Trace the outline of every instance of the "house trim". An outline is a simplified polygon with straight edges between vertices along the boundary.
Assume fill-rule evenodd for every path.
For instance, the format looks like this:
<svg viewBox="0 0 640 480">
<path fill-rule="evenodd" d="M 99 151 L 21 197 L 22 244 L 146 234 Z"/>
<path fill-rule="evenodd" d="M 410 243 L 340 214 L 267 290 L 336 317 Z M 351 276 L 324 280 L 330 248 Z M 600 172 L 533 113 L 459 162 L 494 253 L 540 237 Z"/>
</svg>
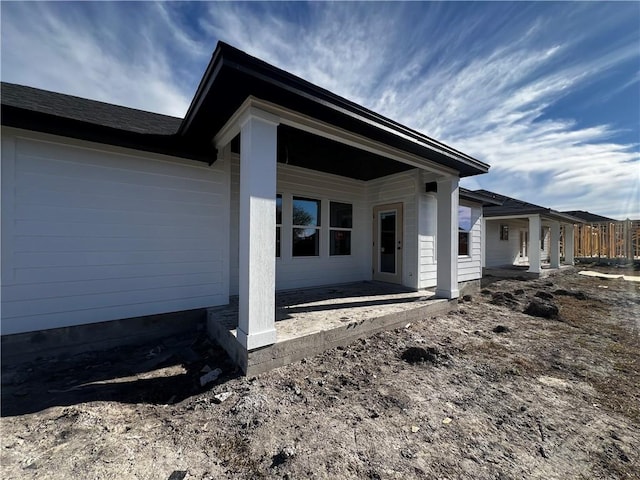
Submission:
<svg viewBox="0 0 640 480">
<path fill-rule="evenodd" d="M 445 167 L 430 160 L 387 145 L 318 120 L 309 116 L 258 98 L 250 95 L 215 135 L 213 140 L 217 148 L 221 148 L 232 140 L 240 131 L 241 119 L 249 112 L 262 111 L 264 116 L 269 114 L 278 119 L 279 123 L 353 147 L 433 173 L 439 174 L 456 175 L 457 171 L 451 168 Z"/>
</svg>

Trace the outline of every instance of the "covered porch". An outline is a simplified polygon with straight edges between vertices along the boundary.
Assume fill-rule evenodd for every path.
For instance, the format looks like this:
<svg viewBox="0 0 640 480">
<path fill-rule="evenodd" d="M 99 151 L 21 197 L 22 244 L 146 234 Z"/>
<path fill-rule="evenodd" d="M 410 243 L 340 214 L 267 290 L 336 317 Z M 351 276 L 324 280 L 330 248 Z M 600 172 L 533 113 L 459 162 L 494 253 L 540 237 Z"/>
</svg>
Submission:
<svg viewBox="0 0 640 480">
<path fill-rule="evenodd" d="M 277 291 L 346 283 L 380 280 L 415 292 L 419 288 L 418 201 L 424 172 L 437 183 L 437 223 L 438 239 L 436 296 L 446 302 L 458 298 L 458 184 L 460 177 L 485 173 L 489 165 L 234 49 L 220 43 L 183 123 L 185 136 L 208 141 L 216 146 L 217 156 L 213 161 L 228 171 L 229 210 L 221 212 L 220 225 L 229 225 L 228 257 L 221 259 L 232 313 L 212 309 L 209 315 L 233 316 L 233 327 L 217 328 L 225 322 L 209 322 L 211 335 L 223 345 L 240 365 L 249 366 L 249 360 L 279 348 L 295 338 L 305 338 L 316 329 L 317 320 L 307 322 L 297 315 L 288 320 L 277 317 Z M 348 323 L 320 331 L 357 330 L 357 324 Z M 372 303 L 372 299 L 348 301 L 344 308 L 357 308 L 353 304 Z M 382 324 L 398 320 L 384 314 Z M 408 301 L 390 298 L 390 303 L 404 304 Z M 319 342 L 328 348 L 332 341 Z M 360 293 L 353 298 L 370 296 Z"/>
<path fill-rule="evenodd" d="M 574 225 L 554 217 L 537 214 L 533 214 L 525 216 L 504 216 L 485 218 L 486 242 L 485 269 L 495 268 L 515 267 L 526 268 L 527 273 L 540 276 L 544 269 L 559 269 L 562 263 L 569 265 L 574 265 L 573 231 Z M 561 255 L 561 247 L 564 243 L 564 259 Z"/>
<path fill-rule="evenodd" d="M 366 281 L 346 284 L 278 292 L 275 296 L 275 319 L 276 343 L 245 353 L 238 340 L 238 326 L 239 318 L 238 297 L 232 297 L 230 305 L 208 309 L 207 316 L 207 327 L 209 332 L 247 375 L 254 375 L 348 343 L 384 330 L 406 326 L 407 324 L 445 313 L 458 305 L 456 300 L 438 299 L 433 291 L 416 291 L 402 286 L 379 282 Z"/>
<path fill-rule="evenodd" d="M 457 254 L 458 177 L 451 171 L 364 139 L 355 142 L 344 132 L 308 119 L 300 123 L 292 111 L 249 99 L 216 136 L 221 163 L 230 167 L 229 307 L 208 311 L 208 332 L 247 374 L 264 371 L 367 335 L 449 309 L 458 297 Z M 419 187 L 423 172 L 435 177 L 439 186 L 437 216 L 439 244 L 436 287 L 433 292 L 418 292 L 419 251 L 416 228 Z"/>
</svg>

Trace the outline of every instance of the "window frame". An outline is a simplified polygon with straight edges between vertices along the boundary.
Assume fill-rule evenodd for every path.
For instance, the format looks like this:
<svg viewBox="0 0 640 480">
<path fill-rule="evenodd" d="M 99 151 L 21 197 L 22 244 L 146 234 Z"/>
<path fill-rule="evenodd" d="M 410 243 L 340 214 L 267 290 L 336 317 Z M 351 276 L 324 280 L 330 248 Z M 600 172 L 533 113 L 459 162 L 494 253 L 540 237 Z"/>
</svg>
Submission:
<svg viewBox="0 0 640 480">
<path fill-rule="evenodd" d="M 314 198 L 306 196 L 300 196 L 292 195 L 291 198 L 291 249 L 291 258 L 317 258 L 321 257 L 322 218 L 322 210 L 323 200 L 318 198 Z M 303 255 L 294 253 L 296 244 L 295 239 L 295 230 L 310 230 L 315 228 L 316 232 L 316 254 L 312 255 Z M 300 201 L 305 201 L 316 202 L 317 206 L 316 219 L 316 224 L 302 225 L 294 223 L 294 214 L 295 204 L 297 200 Z"/>
<path fill-rule="evenodd" d="M 467 205 L 458 205 L 458 257 L 471 257 L 471 247 L 470 243 L 471 237 L 471 232 L 473 228 L 472 218 L 473 216 L 473 208 Z M 460 209 L 469 209 L 469 225 L 468 229 L 465 229 L 461 222 Z M 467 248 L 465 253 L 461 253 L 460 247 L 463 243 L 461 238 L 466 238 L 466 243 Z"/>
<path fill-rule="evenodd" d="M 500 224 L 499 227 L 499 239 L 502 241 L 508 241 L 509 239 L 509 225 L 507 224 Z"/>
<path fill-rule="evenodd" d="M 275 258 L 278 259 L 282 258 L 282 238 L 283 212 L 283 195 L 277 192 L 276 197 L 276 237 L 275 254 Z M 280 222 L 278 222 L 278 199 L 280 202 Z"/>
<path fill-rule="evenodd" d="M 353 203 L 349 202 L 335 201 L 329 200 L 329 220 L 328 224 L 329 230 L 328 237 L 329 247 L 328 251 L 329 257 L 344 257 L 352 255 L 352 243 L 351 241 L 353 237 Z M 333 226 L 332 205 L 347 205 L 350 209 L 350 227 Z M 333 232 L 349 232 L 348 253 L 332 253 L 333 247 Z"/>
</svg>

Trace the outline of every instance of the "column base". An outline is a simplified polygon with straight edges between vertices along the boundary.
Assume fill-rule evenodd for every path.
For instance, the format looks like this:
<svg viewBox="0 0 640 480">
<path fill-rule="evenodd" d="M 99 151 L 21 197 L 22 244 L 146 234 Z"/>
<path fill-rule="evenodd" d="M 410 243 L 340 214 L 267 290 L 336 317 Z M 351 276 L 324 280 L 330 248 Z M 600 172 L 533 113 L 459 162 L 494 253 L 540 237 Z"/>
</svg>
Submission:
<svg viewBox="0 0 640 480">
<path fill-rule="evenodd" d="M 248 351 L 271 345 L 276 343 L 276 329 L 271 329 L 257 333 L 247 334 L 238 327 L 237 332 L 237 338 L 239 343 Z"/>
<path fill-rule="evenodd" d="M 459 297 L 459 289 L 449 290 L 440 289 L 436 289 L 435 293 L 436 297 L 440 298 L 451 299 L 455 299 Z"/>
</svg>

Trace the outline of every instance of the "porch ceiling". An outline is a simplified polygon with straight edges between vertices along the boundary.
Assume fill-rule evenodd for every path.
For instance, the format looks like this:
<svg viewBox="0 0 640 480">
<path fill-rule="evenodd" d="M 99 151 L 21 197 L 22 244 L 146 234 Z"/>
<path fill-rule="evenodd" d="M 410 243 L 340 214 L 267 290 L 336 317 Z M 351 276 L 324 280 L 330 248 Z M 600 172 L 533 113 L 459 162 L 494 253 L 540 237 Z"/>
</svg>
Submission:
<svg viewBox="0 0 640 480">
<path fill-rule="evenodd" d="M 364 181 L 366 181 L 409 170 L 413 168 L 412 166 L 396 161 L 310 133 L 288 126 L 280 124 L 278 128 L 278 162 Z M 239 153 L 240 147 L 239 135 L 231 143 L 232 152 Z"/>
</svg>

